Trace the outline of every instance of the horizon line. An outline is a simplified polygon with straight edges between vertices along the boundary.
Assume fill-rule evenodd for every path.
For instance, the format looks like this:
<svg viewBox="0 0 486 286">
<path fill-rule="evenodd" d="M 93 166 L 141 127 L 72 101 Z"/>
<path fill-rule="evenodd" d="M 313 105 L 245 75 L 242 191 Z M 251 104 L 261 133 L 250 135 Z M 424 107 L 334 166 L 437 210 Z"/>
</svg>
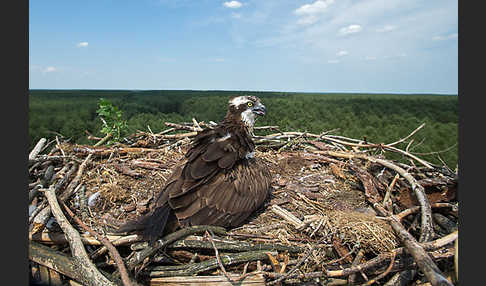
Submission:
<svg viewBox="0 0 486 286">
<path fill-rule="evenodd" d="M 28 88 L 29 91 L 34 90 L 42 90 L 65 91 L 127 91 L 136 92 L 159 91 L 179 91 L 212 92 L 257 92 L 280 93 L 294 93 L 307 94 L 378 94 L 389 94 L 412 95 L 439 95 L 458 96 L 458 93 L 425 92 L 363 92 L 341 91 L 291 91 L 269 90 L 238 90 L 216 89 L 124 89 L 102 88 Z"/>
</svg>

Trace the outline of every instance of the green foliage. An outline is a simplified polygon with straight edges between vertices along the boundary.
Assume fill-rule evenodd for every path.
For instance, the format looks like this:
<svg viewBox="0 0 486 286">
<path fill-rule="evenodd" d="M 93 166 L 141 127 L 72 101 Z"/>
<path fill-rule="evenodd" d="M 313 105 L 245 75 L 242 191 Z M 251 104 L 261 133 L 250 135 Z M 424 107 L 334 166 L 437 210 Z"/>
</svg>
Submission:
<svg viewBox="0 0 486 286">
<path fill-rule="evenodd" d="M 96 112 L 103 123 L 102 128 L 100 132 L 106 135 L 111 134 L 110 143 L 119 142 L 122 136 L 127 130 L 127 121 L 123 119 L 123 113 L 118 107 L 113 105 L 110 101 L 100 97 L 99 103 L 99 107 Z"/>
<path fill-rule="evenodd" d="M 408 150 L 433 163 L 441 164 L 438 156 L 454 169 L 458 161 L 458 97 L 443 95 L 375 94 L 325 94 L 236 91 L 203 91 L 169 90 L 143 91 L 109 90 L 31 90 L 29 100 L 29 125 L 30 147 L 31 149 L 41 137 L 50 138 L 59 133 L 77 143 L 82 144 L 92 143 L 87 140 L 85 130 L 96 136 L 102 136 L 107 133 L 102 133 L 104 126 L 97 111 L 101 98 L 109 100 L 116 109 L 110 111 L 115 115 L 122 111 L 122 115 L 113 117 L 126 123 L 125 134 L 130 134 L 139 130 L 147 131 L 148 127 L 156 133 L 166 129 L 165 122 L 190 122 L 193 117 L 199 120 L 219 122 L 224 116 L 229 97 L 247 94 L 260 97 L 267 108 L 266 116 L 258 119 L 257 125 L 278 125 L 282 131 L 305 131 L 315 133 L 333 130 L 331 134 L 360 139 L 365 136 L 370 143 L 390 143 L 406 136 L 421 124 L 426 123 L 425 127 L 415 135 Z M 386 153 L 389 158 L 406 160 L 399 155 L 392 153 Z M 408 141 L 397 146 L 403 150 L 407 147 Z M 256 134 L 263 135 L 268 131 L 260 131 Z M 444 151 L 438 154 L 433 152 Z"/>
</svg>

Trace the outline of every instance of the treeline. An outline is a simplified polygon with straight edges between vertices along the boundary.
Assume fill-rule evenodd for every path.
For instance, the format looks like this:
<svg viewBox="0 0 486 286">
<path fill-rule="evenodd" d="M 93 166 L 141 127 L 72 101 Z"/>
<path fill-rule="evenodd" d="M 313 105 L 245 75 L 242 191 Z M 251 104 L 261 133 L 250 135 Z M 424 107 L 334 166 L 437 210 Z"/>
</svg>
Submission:
<svg viewBox="0 0 486 286">
<path fill-rule="evenodd" d="M 163 122 L 189 122 L 193 117 L 199 120 L 218 122 L 225 116 L 228 97 L 246 94 L 259 96 L 267 107 L 268 112 L 266 116 L 258 120 L 257 125 L 278 125 L 282 131 L 305 131 L 316 133 L 333 130 L 332 134 L 355 138 L 366 137 L 369 142 L 378 143 L 390 143 L 407 135 L 425 121 L 426 126 L 414 137 L 414 141 L 409 150 L 434 163 L 442 164 L 434 152 L 448 150 L 438 154 L 453 169 L 458 161 L 458 97 L 442 95 L 356 94 L 321 94 L 299 93 L 227 91 L 201 91 L 167 90 L 143 91 L 109 90 L 31 90 L 29 97 L 29 131 L 30 149 L 42 137 L 53 138 L 57 135 L 69 138 L 74 142 L 82 144 L 89 143 L 85 130 L 96 136 L 103 136 L 100 132 L 102 124 L 96 113 L 100 97 L 110 101 L 121 110 L 128 124 L 127 134 L 140 130 L 148 131 L 147 126 L 155 133 L 167 128 Z"/>
</svg>

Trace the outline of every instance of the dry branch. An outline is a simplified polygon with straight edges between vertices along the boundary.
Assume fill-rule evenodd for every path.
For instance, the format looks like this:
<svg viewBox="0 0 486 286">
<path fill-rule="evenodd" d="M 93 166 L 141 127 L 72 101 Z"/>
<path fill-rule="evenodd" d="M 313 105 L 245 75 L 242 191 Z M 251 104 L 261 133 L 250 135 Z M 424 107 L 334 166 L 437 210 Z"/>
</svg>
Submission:
<svg viewBox="0 0 486 286">
<path fill-rule="evenodd" d="M 112 258 L 115 262 L 118 267 L 121 277 L 124 286 L 129 286 L 133 285 L 129 277 L 123 260 L 120 255 L 116 249 L 113 245 L 106 237 L 102 236 L 94 231 L 80 220 L 63 202 L 62 205 L 66 211 L 76 222 L 79 225 L 86 231 L 88 232 L 104 245 L 108 250 Z"/>
<path fill-rule="evenodd" d="M 131 258 L 127 262 L 127 267 L 129 270 L 133 270 L 135 266 L 141 263 L 148 257 L 154 254 L 158 250 L 172 243 L 177 240 L 181 239 L 189 235 L 197 233 L 201 233 L 210 230 L 217 234 L 222 235 L 226 234 L 226 230 L 222 227 L 210 226 L 206 226 L 195 226 L 187 227 L 170 234 L 156 241 L 154 245 L 150 245 L 141 251 L 137 253 Z"/>
<path fill-rule="evenodd" d="M 418 266 L 429 280 L 433 286 L 444 285 L 452 285 L 445 277 L 437 266 L 431 258 L 425 251 L 423 248 L 409 232 L 404 228 L 399 219 L 392 215 L 379 204 L 374 203 L 373 207 L 382 215 L 390 217 L 389 222 L 392 227 L 397 235 L 405 246 L 407 250 L 414 258 Z"/>
<path fill-rule="evenodd" d="M 89 154 L 85 159 L 81 165 L 79 167 L 76 175 L 72 181 L 70 182 L 65 191 L 61 194 L 60 199 L 63 203 L 64 202 L 73 194 L 75 189 L 79 183 L 80 180 L 84 170 L 87 164 L 91 158 L 93 154 Z"/>
<path fill-rule="evenodd" d="M 116 285 L 110 281 L 100 273 L 94 264 L 90 260 L 82 243 L 79 233 L 71 226 L 62 212 L 57 200 L 54 188 L 50 188 L 45 191 L 45 195 L 49 203 L 52 212 L 58 223 L 66 235 L 69 243 L 72 255 L 80 273 L 81 278 L 81 282 L 87 285 Z"/>
<path fill-rule="evenodd" d="M 229 282 L 225 276 L 205 276 L 189 277 L 185 276 L 177 277 L 162 277 L 154 278 L 150 279 L 150 286 L 186 286 L 205 285 L 232 286 L 236 285 L 243 286 L 265 286 L 265 280 L 261 274 L 256 274 L 246 276 L 240 280 L 236 284 Z M 239 278 L 239 275 L 230 274 L 229 276 L 233 279 Z"/>
<path fill-rule="evenodd" d="M 30 233 L 28 238 L 30 240 L 45 244 L 55 244 L 60 245 L 68 243 L 65 234 L 60 232 L 42 232 L 34 234 Z M 119 236 L 117 235 L 108 235 L 107 238 L 112 244 L 117 246 L 122 245 L 126 245 L 138 241 L 140 241 L 142 237 L 138 235 Z M 80 234 L 81 241 L 87 245 L 99 246 L 103 244 L 90 234 Z"/>
<path fill-rule="evenodd" d="M 30 159 L 28 160 L 34 160 L 41 151 L 45 144 L 47 140 L 45 138 L 41 138 L 30 153 L 28 158 Z"/>
<path fill-rule="evenodd" d="M 340 270 L 329 270 L 325 272 L 328 277 L 338 277 L 347 276 L 370 268 L 375 267 L 387 261 L 391 258 L 392 255 L 400 255 L 405 253 L 405 248 L 401 247 L 395 249 L 390 252 L 382 253 L 364 263 Z M 450 243 L 454 242 L 458 237 L 458 232 L 450 234 L 434 241 L 419 244 L 424 250 L 431 251 L 438 249 Z"/>
<path fill-rule="evenodd" d="M 29 221 L 29 223 L 32 219 L 33 227 L 31 231 L 34 234 L 43 230 L 51 216 L 51 210 L 49 205 L 44 205 L 46 206 L 39 210 L 38 215 L 33 215 Z M 77 168 L 77 164 L 73 162 L 71 167 L 61 179 L 53 185 L 48 188 L 53 190 L 55 194 L 58 194 L 63 186 L 68 182 L 71 176 Z M 66 164 L 55 176 L 57 177 L 63 174 L 63 172 L 69 168 L 70 164 Z M 39 191 L 44 191 L 45 192 L 49 189 L 39 189 Z"/>
<path fill-rule="evenodd" d="M 66 255 L 58 251 L 52 249 L 39 243 L 33 241 L 29 241 L 29 258 L 30 260 L 50 268 L 62 274 L 74 279 L 79 282 L 86 283 L 87 278 L 83 273 L 79 271 L 79 265 L 75 258 Z"/>
<path fill-rule="evenodd" d="M 393 253 L 391 259 L 390 263 L 386 270 L 382 273 L 376 277 L 370 280 L 363 284 L 365 286 L 371 285 L 375 283 L 379 280 L 389 274 L 391 270 L 395 261 L 396 253 Z"/>
<path fill-rule="evenodd" d="M 407 136 L 399 140 L 392 143 L 386 144 L 388 147 L 396 145 L 405 141 L 411 137 L 415 134 L 421 129 L 425 126 L 425 123 L 423 123 L 413 131 Z"/>
<path fill-rule="evenodd" d="M 215 240 L 214 243 L 217 248 L 222 251 L 232 251 L 236 252 L 253 251 L 277 251 L 293 253 L 299 253 L 303 251 L 302 247 L 295 246 L 291 246 L 283 245 L 275 243 L 259 243 L 253 245 L 247 242 L 241 241 L 219 241 Z M 200 249 L 200 250 L 213 248 L 212 244 L 205 241 L 190 239 L 185 240 L 178 240 L 171 244 L 167 246 L 167 249 Z"/>
<path fill-rule="evenodd" d="M 408 181 L 421 207 L 421 233 L 419 241 L 422 242 L 428 241 L 434 237 L 433 222 L 431 209 L 430 204 L 425 194 L 424 188 L 419 184 L 415 178 L 406 171 L 400 167 L 387 160 L 372 157 L 361 154 L 346 153 L 342 152 L 326 151 L 312 151 L 315 153 L 338 157 L 351 159 L 352 158 L 363 159 L 371 162 L 380 164 L 388 168 L 393 170 L 399 174 Z M 382 200 L 380 198 L 376 198 L 371 202 L 375 203 Z"/>
<path fill-rule="evenodd" d="M 143 273 L 151 277 L 183 276 L 189 276 L 204 272 L 215 269 L 219 268 L 218 258 L 208 260 L 198 263 L 188 264 L 173 266 L 159 266 L 147 267 L 147 270 Z M 220 255 L 220 259 L 221 263 L 225 265 L 229 265 L 238 264 L 251 261 L 264 260 L 268 259 L 267 253 L 270 253 L 276 256 L 276 252 L 264 251 L 249 251 L 245 252 L 230 254 L 226 254 Z"/>
<path fill-rule="evenodd" d="M 288 211 L 282 208 L 277 205 L 272 205 L 271 210 L 276 214 L 287 221 L 293 225 L 298 229 L 300 229 L 303 225 L 304 223 L 294 215 Z"/>
<path fill-rule="evenodd" d="M 150 152 L 159 151 L 158 149 L 142 148 L 132 147 L 134 148 L 128 147 L 116 147 L 112 148 L 100 147 L 95 148 L 86 146 L 79 146 L 73 148 L 73 152 L 84 154 L 91 154 L 99 156 L 108 156 L 113 153 L 122 155 L 125 154 L 129 154 L 146 153 Z"/>
<path fill-rule="evenodd" d="M 125 245 L 124 250 L 132 249 L 133 252 L 126 259 L 127 269 L 149 280 L 150 285 L 161 285 L 162 283 L 192 283 L 187 275 L 212 274 L 213 276 L 200 279 L 212 279 L 218 283 L 237 281 L 235 284 L 250 283 L 249 277 L 261 279 L 254 283 L 264 283 L 262 273 L 271 279 L 266 285 L 280 285 L 284 282 L 300 284 L 311 279 L 319 278 L 334 285 L 344 285 L 347 281 L 363 283 L 356 274 L 361 271 L 365 284 L 393 275 L 386 285 L 403 280 L 410 269 L 417 269 L 437 281 L 442 277 L 435 266 L 453 265 L 450 262 L 457 257 L 451 243 L 457 241 L 457 231 L 433 241 L 424 242 L 434 237 L 432 216 L 438 225 L 449 223 L 439 213 L 432 213 L 436 208 L 449 208 L 444 210 L 457 216 L 457 206 L 450 196 L 440 198 L 451 203 L 438 203 L 429 195 L 439 196 L 439 187 L 448 187 L 455 183 L 457 175 L 443 170 L 410 153 L 394 147 L 408 140 L 423 128 L 423 124 L 408 135 L 390 144 L 374 144 L 363 140 L 328 134 L 329 133 L 279 132 L 278 126 L 263 126 L 254 130 L 275 129 L 278 133 L 254 137 L 259 157 L 271 165 L 277 177 L 273 196 L 262 213 L 257 214 L 249 223 L 227 234 L 223 229 L 211 229 L 222 237 L 212 237 L 211 242 L 200 236 L 187 237 L 193 233 L 204 233 L 210 226 L 183 229 L 161 239 L 154 244 L 140 243 L 141 236 L 107 236 L 98 240 L 92 235 L 79 235 L 83 244 L 89 244 L 90 260 L 96 259 L 100 270 L 113 269 L 114 263 L 109 256 L 101 257 L 115 247 Z M 35 198 L 34 204 L 37 206 L 32 219 L 47 206 L 47 210 L 51 210 L 44 196 L 35 196 L 49 186 L 83 219 L 77 222 L 99 232 L 107 229 L 102 224 L 114 225 L 140 211 L 138 208 L 125 208 L 128 199 L 135 205 L 154 194 L 141 188 L 150 189 L 165 181 L 172 165 L 176 163 L 200 127 L 212 127 L 215 125 L 194 121 L 185 124 L 166 123 L 171 128 L 158 133 L 139 131 L 128 139 L 129 147 L 120 144 L 115 147 L 82 146 L 57 142 L 59 148 L 53 148 L 49 155 L 39 155 L 29 161 L 29 173 L 33 181 L 29 185 L 30 198 Z M 65 246 L 72 240 L 64 233 L 43 232 L 28 235 L 31 241 L 57 245 L 56 248 L 66 250 Z M 78 190 L 81 183 L 89 193 L 99 192 L 98 203 L 84 213 L 81 201 L 69 195 Z M 415 225 L 420 227 L 420 242 L 405 242 L 414 238 L 408 233 L 400 233 L 404 229 L 399 220 L 411 214 L 421 213 L 415 217 Z M 410 159 L 412 166 L 366 155 L 383 149 L 401 154 Z M 391 193 L 394 185 L 400 184 L 400 194 L 412 188 L 416 198 L 427 188 L 427 197 L 418 198 L 419 206 L 403 204 L 404 198 Z M 359 212 L 352 212 L 363 216 L 360 220 L 345 214 L 349 210 L 358 210 L 358 204 L 377 203 L 386 213 L 378 213 L 385 216 L 376 218 L 359 205 Z M 365 216 L 371 216 L 388 230 L 386 235 L 371 228 Z M 393 244 L 378 250 L 367 246 L 372 241 L 393 241 Z M 63 169 L 51 178 L 55 185 L 46 180 L 48 170 Z M 118 275 L 123 276 L 123 269 L 106 277 L 120 282 Z M 355 184 L 355 178 L 363 182 L 366 196 L 359 194 L 361 187 Z M 332 235 L 339 234 L 340 248 L 332 244 Z M 406 247 L 396 248 L 398 241 L 392 227 Z M 352 256 L 359 245 L 361 249 L 352 265 Z M 355 237 L 340 230 L 344 224 Z M 220 267 L 226 276 L 214 276 Z M 351 193 L 356 204 L 345 201 Z M 368 237 L 354 231 L 361 227 Z M 444 228 L 439 234 L 450 232 L 453 228 Z M 335 250 L 344 250 L 337 259 Z M 167 263 L 186 263 L 181 265 L 167 266 Z M 99 241 L 106 238 L 108 248 Z M 178 276 L 180 277 L 154 278 L 154 276 Z M 74 180 L 70 175 L 79 168 Z M 378 165 L 380 173 L 377 177 L 374 173 Z M 259 253 L 249 259 L 246 254 Z M 435 265 L 438 261 L 447 260 L 448 262 Z M 281 163 L 289 159 L 283 169 Z M 394 217 L 386 209 L 395 211 Z M 377 256 L 370 259 L 370 251 Z M 417 162 L 425 167 L 414 167 Z M 424 256 L 429 256 L 430 261 L 425 261 Z M 337 269 L 337 261 L 343 269 Z M 68 177 L 66 173 L 73 170 Z"/>
</svg>

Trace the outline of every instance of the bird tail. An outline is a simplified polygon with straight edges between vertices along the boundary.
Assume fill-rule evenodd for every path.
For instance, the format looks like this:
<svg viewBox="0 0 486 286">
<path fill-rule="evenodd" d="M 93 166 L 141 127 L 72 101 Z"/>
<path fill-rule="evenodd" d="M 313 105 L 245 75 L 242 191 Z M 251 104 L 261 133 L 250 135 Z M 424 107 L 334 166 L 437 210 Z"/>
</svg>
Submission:
<svg viewBox="0 0 486 286">
<path fill-rule="evenodd" d="M 142 234 L 143 239 L 149 241 L 150 244 L 153 244 L 156 240 L 162 236 L 167 223 L 170 211 L 171 210 L 167 203 L 155 208 L 145 215 L 138 218 L 134 220 L 128 222 L 118 228 L 115 232 L 138 232 Z"/>
</svg>

